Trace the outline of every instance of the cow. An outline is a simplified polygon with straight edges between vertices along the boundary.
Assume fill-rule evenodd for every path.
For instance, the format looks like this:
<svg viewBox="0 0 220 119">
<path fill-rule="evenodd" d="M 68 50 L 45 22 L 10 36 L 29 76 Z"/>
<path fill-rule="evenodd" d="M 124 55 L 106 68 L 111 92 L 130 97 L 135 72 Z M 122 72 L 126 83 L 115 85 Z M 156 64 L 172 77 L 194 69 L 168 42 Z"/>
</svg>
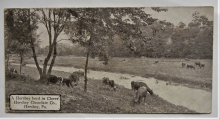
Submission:
<svg viewBox="0 0 220 119">
<path fill-rule="evenodd" d="M 137 91 L 136 93 L 135 102 L 136 103 L 140 104 L 141 99 L 144 98 L 144 104 L 145 102 L 147 94 L 148 96 L 147 91 L 148 93 L 147 87 L 143 86 L 141 86 Z"/>
<path fill-rule="evenodd" d="M 114 81 L 115 80 L 109 80 L 109 86 L 115 90 L 113 91 L 116 91 L 116 87 Z"/>
<path fill-rule="evenodd" d="M 48 79 L 46 80 L 48 80 L 47 85 L 52 84 L 58 84 L 59 82 L 59 85 L 62 81 L 62 77 L 58 77 L 54 75 L 50 75 Z"/>
<path fill-rule="evenodd" d="M 69 76 L 68 80 L 69 79 L 71 83 L 74 82 L 75 84 L 75 86 L 77 86 L 79 81 L 79 77 L 78 74 L 74 73 L 73 73 Z"/>
<path fill-rule="evenodd" d="M 195 66 L 199 66 L 200 68 L 201 63 L 199 62 L 195 62 Z"/>
<path fill-rule="evenodd" d="M 153 95 L 153 90 L 152 90 L 147 86 L 148 85 L 142 82 L 136 82 L 132 81 L 131 84 L 132 91 L 133 89 L 134 91 L 137 90 L 137 92 L 139 88 L 143 86 L 146 87 L 147 91 L 152 95 Z"/>
<path fill-rule="evenodd" d="M 156 64 L 160 62 L 158 60 L 153 63 Z"/>
<path fill-rule="evenodd" d="M 10 73 L 17 74 L 17 70 L 13 68 L 8 68 L 8 72 Z"/>
<path fill-rule="evenodd" d="M 187 63 L 183 63 L 182 61 L 182 68 L 184 68 L 186 64 Z"/>
<path fill-rule="evenodd" d="M 192 65 L 188 65 L 187 63 L 187 68 L 190 68 L 195 70 L 195 67 Z"/>
<path fill-rule="evenodd" d="M 62 82 L 63 86 L 65 83 L 67 87 L 70 87 L 70 85 L 73 89 L 73 84 L 72 83 L 73 81 L 68 78 L 63 78 Z M 75 86 L 77 85 L 76 83 Z"/>
<path fill-rule="evenodd" d="M 200 69 L 202 66 L 204 69 L 205 66 L 206 65 L 201 63 L 200 65 Z"/>
<path fill-rule="evenodd" d="M 104 85 L 109 85 L 109 78 L 108 77 L 104 77 L 102 83 Z"/>
<path fill-rule="evenodd" d="M 114 91 L 116 91 L 116 87 L 117 88 L 114 82 L 114 80 L 109 80 L 109 78 L 108 77 L 104 77 L 102 83 L 104 85 L 109 85 L 112 89 L 113 87 Z"/>
</svg>

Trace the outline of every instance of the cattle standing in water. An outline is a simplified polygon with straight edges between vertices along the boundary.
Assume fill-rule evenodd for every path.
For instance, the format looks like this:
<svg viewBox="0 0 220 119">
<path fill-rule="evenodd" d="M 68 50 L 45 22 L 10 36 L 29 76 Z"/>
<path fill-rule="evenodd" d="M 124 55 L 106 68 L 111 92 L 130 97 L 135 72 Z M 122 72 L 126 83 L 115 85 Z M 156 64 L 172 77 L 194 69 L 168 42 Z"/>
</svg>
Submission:
<svg viewBox="0 0 220 119">
<path fill-rule="evenodd" d="M 182 68 L 184 68 L 186 64 L 182 62 Z"/>
<path fill-rule="evenodd" d="M 139 88 L 136 93 L 135 102 L 136 103 L 140 104 L 141 99 L 144 98 L 144 104 L 145 102 L 147 94 L 148 96 L 147 91 L 148 93 L 147 87 L 143 86 Z"/>
<path fill-rule="evenodd" d="M 187 65 L 187 68 L 190 68 L 195 70 L 195 67 L 192 65 Z"/>
<path fill-rule="evenodd" d="M 142 82 L 136 82 L 132 81 L 131 84 L 132 91 L 133 89 L 134 91 L 139 89 L 139 88 L 144 86 L 144 88 L 145 86 L 147 90 L 152 96 L 153 94 L 153 90 L 152 90 L 147 86 L 148 85 Z"/>
</svg>

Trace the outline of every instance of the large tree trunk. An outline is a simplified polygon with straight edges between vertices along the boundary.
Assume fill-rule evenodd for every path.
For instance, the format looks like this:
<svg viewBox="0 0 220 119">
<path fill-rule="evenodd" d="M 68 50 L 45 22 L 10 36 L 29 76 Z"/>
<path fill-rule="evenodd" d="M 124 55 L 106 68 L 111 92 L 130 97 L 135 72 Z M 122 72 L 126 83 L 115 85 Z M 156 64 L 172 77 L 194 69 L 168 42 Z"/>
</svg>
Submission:
<svg viewBox="0 0 220 119">
<path fill-rule="evenodd" d="M 54 46 L 53 56 L 50 66 L 48 70 L 47 75 L 48 76 L 51 74 L 52 68 L 54 65 L 57 53 L 57 44 L 55 39 L 54 43 L 53 47 Z"/>
<path fill-rule="evenodd" d="M 51 57 L 53 49 L 54 49 L 54 45 L 50 46 L 49 47 L 49 52 L 47 56 L 44 61 L 43 68 L 43 74 L 46 75 L 47 67 L 49 61 Z"/>
<path fill-rule="evenodd" d="M 90 48 L 92 39 L 92 35 L 89 40 L 89 45 L 87 51 L 86 61 L 85 68 L 85 81 L 84 92 L 87 92 L 87 84 L 88 78 L 87 77 L 88 63 L 90 51 L 91 49 Z"/>
<path fill-rule="evenodd" d="M 86 58 L 85 71 L 85 81 L 84 92 L 87 92 L 87 80 L 88 82 L 87 75 L 88 63 L 89 55 L 90 51 L 88 49 Z"/>
<path fill-rule="evenodd" d="M 29 35 L 31 48 L 33 53 L 33 57 L 37 68 L 40 75 L 40 79 L 41 79 L 43 75 L 42 74 L 42 68 L 40 68 L 37 58 L 35 49 L 34 44 L 34 40 L 33 42 L 31 31 L 31 27 L 30 14 L 30 8 L 28 11 L 29 18 L 29 22 L 28 20 L 29 24 L 28 22 L 29 28 Z"/>
</svg>

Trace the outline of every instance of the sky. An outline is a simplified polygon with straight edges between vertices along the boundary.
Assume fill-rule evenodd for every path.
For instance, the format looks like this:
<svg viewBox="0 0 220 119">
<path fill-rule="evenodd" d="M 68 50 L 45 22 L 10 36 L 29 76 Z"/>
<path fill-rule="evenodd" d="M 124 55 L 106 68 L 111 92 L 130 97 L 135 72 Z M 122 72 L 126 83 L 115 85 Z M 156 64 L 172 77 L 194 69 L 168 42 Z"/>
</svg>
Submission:
<svg viewBox="0 0 220 119">
<path fill-rule="evenodd" d="M 160 20 L 165 20 L 174 24 L 174 25 L 178 25 L 180 21 L 181 22 L 186 23 L 184 24 L 188 25 L 188 23 L 192 21 L 192 14 L 196 11 L 200 13 L 200 15 L 205 15 L 208 19 L 209 20 L 213 20 L 214 18 L 214 8 L 212 7 L 165 7 L 169 10 L 166 12 L 159 12 L 159 13 L 153 10 L 149 7 L 148 7 L 143 10 L 148 14 L 151 14 L 153 18 L 157 18 Z M 39 24 L 39 28 L 37 32 L 41 34 L 39 39 L 41 40 L 41 44 L 40 47 L 44 47 L 48 45 L 48 35 L 45 27 L 43 24 Z M 57 40 L 64 39 L 68 39 L 68 36 L 63 33 L 61 33 L 58 38 Z M 73 44 L 69 41 L 62 41 L 59 43 L 62 43 L 71 45 Z"/>
</svg>

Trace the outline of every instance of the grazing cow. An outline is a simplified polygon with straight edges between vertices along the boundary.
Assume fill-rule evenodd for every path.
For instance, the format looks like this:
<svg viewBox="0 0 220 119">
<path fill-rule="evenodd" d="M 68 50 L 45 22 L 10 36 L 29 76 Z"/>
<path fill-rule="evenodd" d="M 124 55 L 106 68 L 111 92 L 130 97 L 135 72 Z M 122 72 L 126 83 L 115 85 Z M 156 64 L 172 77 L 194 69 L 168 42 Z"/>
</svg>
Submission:
<svg viewBox="0 0 220 119">
<path fill-rule="evenodd" d="M 201 63 L 199 62 L 195 62 L 195 66 L 199 66 L 200 68 Z"/>
<path fill-rule="evenodd" d="M 116 91 L 116 87 L 114 81 L 115 80 L 109 80 L 109 86 L 115 90 L 113 91 Z"/>
<path fill-rule="evenodd" d="M 148 90 L 147 89 L 145 86 L 141 86 L 137 91 L 136 93 L 135 102 L 136 103 L 140 104 L 141 99 L 144 98 L 144 104 L 145 102 Z"/>
<path fill-rule="evenodd" d="M 58 77 L 54 75 L 50 75 L 48 79 L 47 85 L 48 83 L 48 85 L 52 83 L 53 84 L 61 83 L 62 79 L 62 77 Z"/>
<path fill-rule="evenodd" d="M 186 64 L 182 62 L 182 68 L 184 68 Z"/>
<path fill-rule="evenodd" d="M 159 62 L 159 61 L 158 60 L 153 63 L 156 64 Z"/>
<path fill-rule="evenodd" d="M 190 68 L 195 70 L 195 67 L 192 65 L 188 65 L 187 63 L 187 68 Z"/>
<path fill-rule="evenodd" d="M 113 88 L 115 92 L 117 87 L 116 88 L 114 81 L 115 80 L 109 80 L 109 78 L 108 77 L 104 77 L 103 80 L 102 84 L 104 85 L 108 85 L 112 88 Z"/>
<path fill-rule="evenodd" d="M 200 65 L 200 69 L 202 66 L 204 69 L 205 66 L 206 65 L 201 63 Z"/>
<path fill-rule="evenodd" d="M 13 68 L 8 68 L 8 72 L 10 73 L 17 74 L 17 70 Z"/>
<path fill-rule="evenodd" d="M 109 78 L 108 77 L 104 77 L 102 83 L 104 85 L 108 85 L 109 83 Z"/>
<path fill-rule="evenodd" d="M 69 79 L 71 83 L 74 82 L 75 84 L 75 86 L 77 86 L 79 81 L 79 77 L 78 74 L 74 73 L 72 73 L 69 77 Z"/>
<path fill-rule="evenodd" d="M 143 86 L 146 87 L 147 91 L 152 95 L 153 95 L 153 90 L 152 90 L 147 86 L 148 85 L 142 82 L 136 82 L 132 81 L 131 84 L 132 91 L 133 89 L 134 91 L 139 89 L 139 88 Z"/>
<path fill-rule="evenodd" d="M 62 83 L 63 85 L 66 84 L 68 88 L 69 87 L 71 86 L 73 88 L 72 80 L 71 80 L 67 78 L 63 78 Z M 75 86 L 77 85 L 76 83 Z"/>
</svg>

